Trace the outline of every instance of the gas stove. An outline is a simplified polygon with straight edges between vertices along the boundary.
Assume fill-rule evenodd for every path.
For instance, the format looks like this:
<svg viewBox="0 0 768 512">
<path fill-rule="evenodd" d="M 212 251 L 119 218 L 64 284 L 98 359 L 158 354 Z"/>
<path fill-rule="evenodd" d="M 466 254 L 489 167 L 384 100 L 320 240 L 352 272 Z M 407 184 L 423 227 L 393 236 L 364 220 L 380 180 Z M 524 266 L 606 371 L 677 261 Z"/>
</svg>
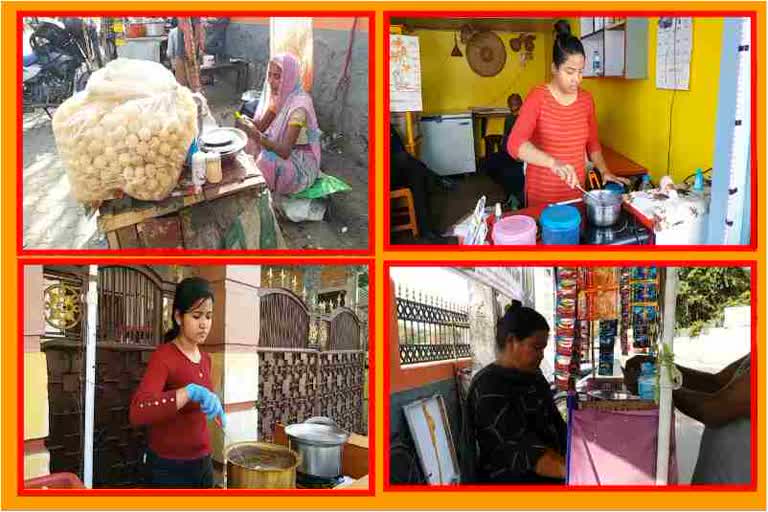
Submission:
<svg viewBox="0 0 768 512">
<path fill-rule="evenodd" d="M 329 489 L 337 486 L 344 481 L 344 476 L 330 477 L 320 477 L 306 474 L 301 472 L 297 472 L 296 477 L 296 488 L 313 489 Z"/>
<path fill-rule="evenodd" d="M 587 245 L 646 245 L 651 243 L 651 234 L 648 228 L 644 226 L 633 216 L 622 209 L 618 220 L 614 225 L 606 227 L 598 227 L 590 225 L 586 226 L 581 235 L 581 243 Z"/>
</svg>

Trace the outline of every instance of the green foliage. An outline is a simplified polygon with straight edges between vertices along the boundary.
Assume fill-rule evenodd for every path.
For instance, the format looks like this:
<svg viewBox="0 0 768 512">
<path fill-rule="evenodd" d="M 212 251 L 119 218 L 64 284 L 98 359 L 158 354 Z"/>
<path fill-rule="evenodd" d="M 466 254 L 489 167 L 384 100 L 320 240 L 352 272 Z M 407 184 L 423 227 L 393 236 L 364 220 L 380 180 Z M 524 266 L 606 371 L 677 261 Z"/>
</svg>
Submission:
<svg viewBox="0 0 768 512">
<path fill-rule="evenodd" d="M 751 301 L 751 282 L 749 269 L 738 267 L 692 267 L 678 269 L 679 285 L 677 300 L 676 319 L 676 327 L 681 328 L 690 328 L 693 336 L 697 335 L 705 325 L 721 321 L 725 307 L 741 305 L 749 305 Z"/>
</svg>

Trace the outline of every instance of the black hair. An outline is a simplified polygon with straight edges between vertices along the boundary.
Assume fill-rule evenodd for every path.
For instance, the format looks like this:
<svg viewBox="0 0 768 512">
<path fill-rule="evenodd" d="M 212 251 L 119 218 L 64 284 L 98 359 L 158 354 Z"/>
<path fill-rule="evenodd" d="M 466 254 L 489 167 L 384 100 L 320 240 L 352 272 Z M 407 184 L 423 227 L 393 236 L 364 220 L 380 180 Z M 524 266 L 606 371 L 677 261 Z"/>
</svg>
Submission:
<svg viewBox="0 0 768 512">
<path fill-rule="evenodd" d="M 557 69 L 567 60 L 569 56 L 579 54 L 586 57 L 584 47 L 579 39 L 571 34 L 571 28 L 569 23 L 565 20 L 560 19 L 553 25 L 556 33 L 553 49 L 553 63 Z"/>
<path fill-rule="evenodd" d="M 532 308 L 522 306 L 521 302 L 517 300 L 513 300 L 511 304 L 507 308 L 505 314 L 498 320 L 496 331 L 496 343 L 499 350 L 503 350 L 510 336 L 518 341 L 529 337 L 538 331 L 549 331 L 549 324 L 543 316 Z"/>
<path fill-rule="evenodd" d="M 209 282 L 205 279 L 198 277 L 191 277 L 185 279 L 178 283 L 176 288 L 171 315 L 172 327 L 165 333 L 164 340 L 167 342 L 171 341 L 179 335 L 180 330 L 180 326 L 176 320 L 175 313 L 178 312 L 182 315 L 186 313 L 201 302 L 206 299 L 214 300 L 214 295 Z"/>
</svg>

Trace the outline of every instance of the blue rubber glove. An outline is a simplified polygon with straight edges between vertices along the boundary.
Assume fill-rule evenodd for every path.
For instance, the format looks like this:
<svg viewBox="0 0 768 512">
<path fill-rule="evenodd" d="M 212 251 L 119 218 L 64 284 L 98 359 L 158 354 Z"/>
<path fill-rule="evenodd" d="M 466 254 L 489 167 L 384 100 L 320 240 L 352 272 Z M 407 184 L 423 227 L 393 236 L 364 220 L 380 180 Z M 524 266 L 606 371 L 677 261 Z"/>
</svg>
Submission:
<svg viewBox="0 0 768 512">
<path fill-rule="evenodd" d="M 204 413 L 210 421 L 219 416 L 221 417 L 222 426 L 224 426 L 226 421 L 222 406 L 219 398 L 205 387 L 190 382 L 186 387 L 189 399 L 194 402 L 198 403 L 203 413 Z"/>
<path fill-rule="evenodd" d="M 219 399 L 215 394 L 211 393 L 212 399 L 207 403 L 201 406 L 202 412 L 207 415 L 208 420 L 212 420 L 218 417 L 221 417 L 221 423 L 223 428 L 226 423 L 225 417 L 224 413 L 223 408 Z"/>
<path fill-rule="evenodd" d="M 191 383 L 186 386 L 187 393 L 190 400 L 199 404 L 202 406 L 206 401 L 210 400 L 210 396 L 212 393 L 206 388 L 202 386 L 192 383 Z"/>
</svg>

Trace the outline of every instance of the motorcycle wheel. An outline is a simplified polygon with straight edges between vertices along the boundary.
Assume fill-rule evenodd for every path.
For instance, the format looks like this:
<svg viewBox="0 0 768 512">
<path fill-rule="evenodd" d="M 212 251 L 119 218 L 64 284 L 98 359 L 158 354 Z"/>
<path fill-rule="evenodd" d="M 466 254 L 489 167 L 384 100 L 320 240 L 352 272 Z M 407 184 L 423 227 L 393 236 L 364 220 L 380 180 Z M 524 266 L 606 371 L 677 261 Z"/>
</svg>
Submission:
<svg viewBox="0 0 768 512">
<path fill-rule="evenodd" d="M 78 70 L 75 75 L 74 82 L 74 93 L 80 92 L 80 91 L 84 90 L 90 77 L 91 72 L 87 70 Z"/>
</svg>

